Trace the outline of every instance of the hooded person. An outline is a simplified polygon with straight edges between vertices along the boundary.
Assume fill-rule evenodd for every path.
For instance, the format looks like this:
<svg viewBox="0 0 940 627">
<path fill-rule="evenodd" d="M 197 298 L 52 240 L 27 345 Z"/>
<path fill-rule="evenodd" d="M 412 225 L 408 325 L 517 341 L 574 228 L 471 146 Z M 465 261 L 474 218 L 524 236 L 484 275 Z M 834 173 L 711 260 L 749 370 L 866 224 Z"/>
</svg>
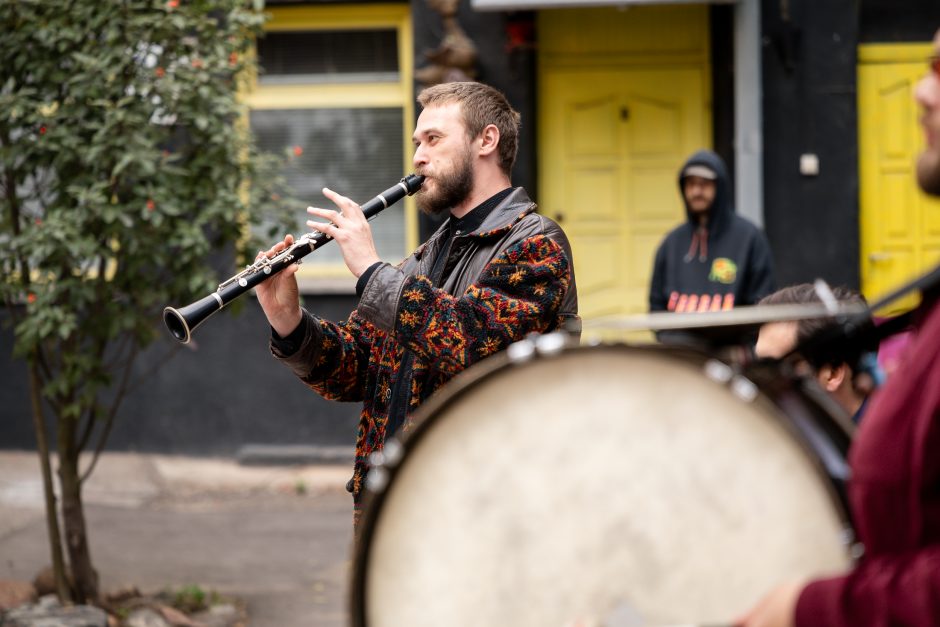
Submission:
<svg viewBox="0 0 940 627">
<path fill-rule="evenodd" d="M 722 159 L 712 151 L 702 150 L 693 154 L 679 170 L 679 186 L 686 210 L 686 222 L 672 230 L 664 239 L 656 252 L 649 296 L 650 311 L 694 312 L 727 310 L 735 306 L 755 304 L 775 289 L 772 255 L 766 238 L 758 227 L 735 213 L 727 169 Z"/>
</svg>

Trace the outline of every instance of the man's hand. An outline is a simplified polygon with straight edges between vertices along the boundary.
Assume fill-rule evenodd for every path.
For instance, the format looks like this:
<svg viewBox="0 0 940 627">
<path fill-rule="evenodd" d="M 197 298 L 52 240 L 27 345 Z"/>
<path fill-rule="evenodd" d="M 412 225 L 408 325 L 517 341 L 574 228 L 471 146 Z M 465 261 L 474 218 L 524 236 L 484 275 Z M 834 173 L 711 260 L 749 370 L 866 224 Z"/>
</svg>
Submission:
<svg viewBox="0 0 940 627">
<path fill-rule="evenodd" d="M 299 302 L 299 291 L 295 274 L 298 268 L 298 264 L 291 264 L 261 283 L 255 287 L 257 298 L 271 326 L 280 337 L 284 338 L 297 328 L 302 318 L 302 314 Z M 270 259 L 293 244 L 294 240 L 293 235 L 287 234 L 283 241 L 276 244 L 269 250 L 259 252 L 256 260 L 265 256 Z"/>
<path fill-rule="evenodd" d="M 805 585 L 805 582 L 791 582 L 780 585 L 769 593 L 747 614 L 734 624 L 738 627 L 793 627 L 795 619 L 795 612 L 798 599 Z"/>
<path fill-rule="evenodd" d="M 368 222 L 359 205 L 353 201 L 324 187 L 323 194 L 340 208 L 340 211 L 308 207 L 307 213 L 328 220 L 327 223 L 310 220 L 306 222 L 307 226 L 332 237 L 340 247 L 346 264 L 353 275 L 357 278 L 373 264 L 380 261 Z"/>
</svg>

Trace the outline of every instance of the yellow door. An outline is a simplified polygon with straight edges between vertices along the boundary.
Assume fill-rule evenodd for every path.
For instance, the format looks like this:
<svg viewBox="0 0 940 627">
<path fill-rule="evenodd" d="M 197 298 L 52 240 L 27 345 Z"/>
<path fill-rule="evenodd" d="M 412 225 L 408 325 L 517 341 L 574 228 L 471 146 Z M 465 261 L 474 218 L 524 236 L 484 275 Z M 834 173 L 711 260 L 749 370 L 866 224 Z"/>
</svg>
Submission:
<svg viewBox="0 0 940 627">
<path fill-rule="evenodd" d="M 540 13 L 539 136 L 539 203 L 541 212 L 560 221 L 571 241 L 578 282 L 580 312 L 587 322 L 596 317 L 646 312 L 653 256 L 662 237 L 685 218 L 677 183 L 678 168 L 693 151 L 711 144 L 710 135 L 707 7 L 699 6 L 633 8 L 627 11 L 592 9 Z"/>
<path fill-rule="evenodd" d="M 859 51 L 860 64 L 858 73 L 859 115 L 861 280 L 863 292 L 869 300 L 874 300 L 934 266 L 940 259 L 940 202 L 927 197 L 916 185 L 915 160 L 925 144 L 918 123 L 919 110 L 912 97 L 916 84 L 926 71 L 926 59 L 932 51 L 930 45 L 863 45 Z M 897 313 L 916 305 L 913 296 L 880 313 Z"/>
<path fill-rule="evenodd" d="M 664 234 L 686 218 L 677 185 L 677 171 L 686 158 L 702 144 L 702 76 L 698 70 L 551 71 L 543 79 L 544 88 L 556 96 L 543 102 L 544 116 L 553 130 L 543 135 L 542 206 L 547 215 L 560 219 L 572 243 L 577 273 L 581 314 L 586 318 L 646 311 L 653 254 Z"/>
</svg>

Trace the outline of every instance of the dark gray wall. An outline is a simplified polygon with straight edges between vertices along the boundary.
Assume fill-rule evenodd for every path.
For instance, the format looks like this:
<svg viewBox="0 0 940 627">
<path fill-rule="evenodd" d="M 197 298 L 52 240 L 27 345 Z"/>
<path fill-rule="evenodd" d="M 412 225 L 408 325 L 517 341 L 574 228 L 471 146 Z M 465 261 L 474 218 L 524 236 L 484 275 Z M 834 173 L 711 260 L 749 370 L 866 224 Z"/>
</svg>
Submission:
<svg viewBox="0 0 940 627">
<path fill-rule="evenodd" d="M 709 14 L 711 51 L 713 142 L 715 152 L 720 155 L 725 162 L 731 178 L 730 187 L 734 190 L 735 166 L 734 138 L 735 132 L 735 109 L 734 92 L 735 70 L 734 45 L 734 15 L 735 7 L 731 5 L 711 5 Z"/>
<path fill-rule="evenodd" d="M 108 450 L 132 450 L 175 454 L 230 455 L 246 444 L 354 445 L 359 404 L 327 402 L 306 387 L 268 353 L 269 328 L 253 296 L 244 296 L 244 309 L 238 316 L 226 310 L 216 314 L 195 332 L 193 344 L 180 348 L 160 326 L 160 340 L 141 355 L 135 367 L 134 378 L 140 381 L 121 408 L 108 444 Z M 4 383 L 0 388 L 0 449 L 30 449 L 35 447 L 27 384 L 26 364 L 9 356 L 2 366 Z M 354 298 L 343 296 L 307 298 L 307 308 L 335 321 L 345 318 L 354 305 Z M 0 348 L 7 357 L 12 353 L 12 335 L 8 327 L 0 333 Z M 175 354 L 159 368 L 170 351 Z"/>
<path fill-rule="evenodd" d="M 512 175 L 512 185 L 524 187 L 537 203 L 536 114 L 535 52 L 534 45 L 508 47 L 507 30 L 512 22 L 523 30 L 527 27 L 534 28 L 535 14 L 530 12 L 473 12 L 468 0 L 460 0 L 457 17 L 460 26 L 477 47 L 478 56 L 476 80 L 490 85 L 502 91 L 515 109 L 521 114 L 522 124 L 517 160 Z M 443 34 L 441 16 L 429 8 L 423 0 L 416 0 L 410 4 L 413 21 L 415 67 L 421 67 L 427 64 L 426 52 L 438 48 Z M 434 230 L 439 222 L 422 215 L 420 239 L 425 240 Z M 415 84 L 415 96 L 424 86 Z"/>
<path fill-rule="evenodd" d="M 832 284 L 859 287 L 859 256 L 856 64 L 858 37 L 857 1 L 853 0 L 782 2 L 767 0 L 762 3 L 764 148 L 765 228 L 773 250 L 778 272 L 778 284 L 783 285 L 812 280 L 820 276 Z M 819 157 L 820 175 L 813 177 L 803 176 L 799 170 L 800 155 L 808 152 Z"/>
<path fill-rule="evenodd" d="M 862 43 L 913 42 L 931 41 L 940 25 L 940 3 L 935 0 L 862 0 L 860 10 L 860 39 Z"/>
<path fill-rule="evenodd" d="M 35 440 L 28 391 L 28 372 L 25 362 L 13 358 L 13 335 L 9 325 L 9 313 L 4 308 L 0 313 L 0 355 L 4 356 L 0 364 L 0 448 L 35 449 Z"/>
</svg>

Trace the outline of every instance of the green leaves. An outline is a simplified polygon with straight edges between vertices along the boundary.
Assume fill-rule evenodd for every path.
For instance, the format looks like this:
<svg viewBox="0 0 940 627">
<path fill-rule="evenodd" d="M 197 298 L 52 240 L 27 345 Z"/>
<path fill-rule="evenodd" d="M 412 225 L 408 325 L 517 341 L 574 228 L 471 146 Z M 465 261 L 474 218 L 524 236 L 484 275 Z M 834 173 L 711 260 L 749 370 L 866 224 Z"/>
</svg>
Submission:
<svg viewBox="0 0 940 627">
<path fill-rule="evenodd" d="M 44 360 L 44 391 L 64 418 L 92 410 L 116 369 L 129 366 L 114 357 L 151 340 L 165 304 L 189 303 L 235 271 L 237 256 L 251 257 L 258 244 L 241 236 L 246 223 L 291 224 L 276 161 L 258 153 L 236 123 L 245 110 L 235 91 L 235 71 L 250 69 L 250 47 L 263 22 L 259 4 L 250 0 L 187 1 L 127 0 L 120 2 L 0 0 L 0 133 L 0 295 L 15 314 L 16 354 Z M 223 251 L 232 264 L 214 272 L 208 260 Z"/>
</svg>

